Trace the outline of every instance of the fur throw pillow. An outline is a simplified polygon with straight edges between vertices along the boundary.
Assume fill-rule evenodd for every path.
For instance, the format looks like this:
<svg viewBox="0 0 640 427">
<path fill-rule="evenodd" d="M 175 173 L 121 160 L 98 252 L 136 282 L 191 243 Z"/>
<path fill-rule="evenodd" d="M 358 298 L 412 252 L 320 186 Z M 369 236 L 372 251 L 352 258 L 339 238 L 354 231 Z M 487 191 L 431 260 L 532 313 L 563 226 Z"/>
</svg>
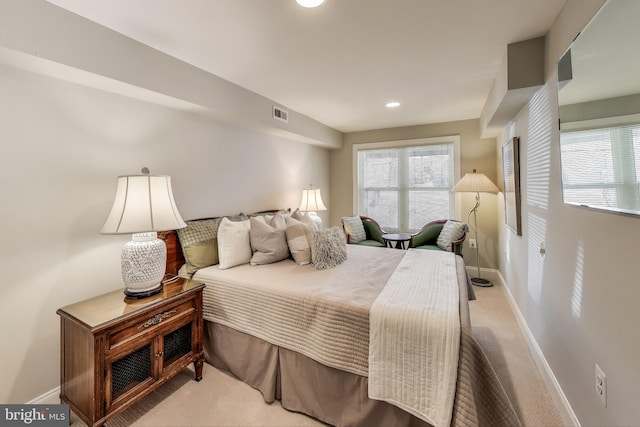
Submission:
<svg viewBox="0 0 640 427">
<path fill-rule="evenodd" d="M 340 264 L 345 261 L 347 257 L 346 246 L 346 239 L 343 231 L 339 228 L 334 226 L 328 229 L 314 232 L 312 242 L 312 261 L 316 269 L 323 269 L 332 268 Z"/>
</svg>

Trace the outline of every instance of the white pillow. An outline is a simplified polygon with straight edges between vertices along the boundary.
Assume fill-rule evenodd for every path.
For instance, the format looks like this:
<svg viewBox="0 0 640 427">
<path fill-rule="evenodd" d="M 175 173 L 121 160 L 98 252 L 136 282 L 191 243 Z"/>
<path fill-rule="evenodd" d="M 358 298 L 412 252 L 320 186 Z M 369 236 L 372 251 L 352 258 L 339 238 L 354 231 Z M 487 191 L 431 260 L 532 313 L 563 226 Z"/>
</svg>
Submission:
<svg viewBox="0 0 640 427">
<path fill-rule="evenodd" d="M 219 269 L 227 269 L 239 265 L 249 263 L 252 256 L 252 251 L 250 243 L 250 220 L 236 221 L 231 221 L 227 218 L 223 218 L 219 226 L 217 235 L 218 241 Z"/>
<path fill-rule="evenodd" d="M 349 243 L 354 244 L 358 243 L 366 239 L 366 232 L 363 225 L 362 220 L 359 216 L 349 216 L 347 217 L 343 217 L 342 220 L 346 232 L 349 236 Z"/>
<path fill-rule="evenodd" d="M 299 211 L 299 209 L 296 209 L 291 215 L 292 218 L 297 220 L 303 223 L 311 226 L 316 230 L 320 230 L 321 228 L 321 220 L 319 223 L 313 219 L 314 218 L 307 213 Z"/>
<path fill-rule="evenodd" d="M 448 220 L 443 227 L 438 237 L 437 241 L 437 245 L 442 249 L 446 251 L 452 251 L 452 242 L 461 238 L 465 233 L 467 229 L 467 225 L 464 223 L 456 221 Z"/>
<path fill-rule="evenodd" d="M 305 265 L 311 263 L 311 244 L 314 231 L 314 227 L 297 220 L 290 217 L 286 217 L 286 236 L 289 249 L 296 263 L 300 265 Z"/>
</svg>

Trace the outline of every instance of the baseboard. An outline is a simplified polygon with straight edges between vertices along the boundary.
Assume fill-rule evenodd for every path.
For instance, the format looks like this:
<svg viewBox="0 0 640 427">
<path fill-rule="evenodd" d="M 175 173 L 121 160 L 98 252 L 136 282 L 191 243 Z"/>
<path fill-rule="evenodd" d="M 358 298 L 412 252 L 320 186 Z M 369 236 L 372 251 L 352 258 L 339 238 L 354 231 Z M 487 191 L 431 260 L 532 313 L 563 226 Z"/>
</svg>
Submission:
<svg viewBox="0 0 640 427">
<path fill-rule="evenodd" d="M 499 283 L 519 326 L 528 345 L 534 360 L 540 371 L 544 381 L 548 388 L 565 426 L 573 426 L 580 427 L 581 425 L 574 412 L 568 400 L 542 352 L 536 340 L 528 326 L 513 296 L 502 275 L 498 270 L 494 270 L 496 279 Z"/>
<path fill-rule="evenodd" d="M 29 404 L 60 404 L 60 397 L 59 399 L 60 392 L 60 386 L 53 389 L 26 403 Z"/>
</svg>

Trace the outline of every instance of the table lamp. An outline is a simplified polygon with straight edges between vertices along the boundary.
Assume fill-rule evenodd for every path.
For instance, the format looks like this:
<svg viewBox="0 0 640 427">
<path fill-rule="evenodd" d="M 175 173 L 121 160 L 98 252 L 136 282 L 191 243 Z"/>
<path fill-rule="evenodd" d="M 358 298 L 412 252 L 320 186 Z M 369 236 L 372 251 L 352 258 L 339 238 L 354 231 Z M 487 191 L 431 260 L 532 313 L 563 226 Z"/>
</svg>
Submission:
<svg viewBox="0 0 640 427">
<path fill-rule="evenodd" d="M 307 213 L 312 220 L 316 229 L 320 230 L 322 227 L 322 219 L 317 215 L 316 211 L 322 211 L 327 209 L 323 202 L 320 189 L 311 186 L 302 190 L 302 199 L 299 210 Z"/>
<path fill-rule="evenodd" d="M 143 168 L 141 175 L 118 176 L 115 197 L 111 211 L 101 231 L 102 234 L 132 234 L 132 240 L 125 244 L 122 250 L 121 261 L 122 278 L 125 285 L 125 296 L 132 298 L 142 298 L 159 293 L 162 289 L 162 282 L 166 269 L 166 244 L 157 237 L 157 231 L 172 230 L 187 227 L 178 211 L 173 196 L 170 176 L 149 175 L 148 168 Z"/>
</svg>

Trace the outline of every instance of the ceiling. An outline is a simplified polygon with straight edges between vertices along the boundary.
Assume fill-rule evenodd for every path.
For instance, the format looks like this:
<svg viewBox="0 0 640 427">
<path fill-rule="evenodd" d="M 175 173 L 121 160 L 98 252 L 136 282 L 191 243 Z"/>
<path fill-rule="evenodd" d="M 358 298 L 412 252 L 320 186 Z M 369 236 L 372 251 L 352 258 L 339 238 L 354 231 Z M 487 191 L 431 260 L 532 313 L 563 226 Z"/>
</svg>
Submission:
<svg viewBox="0 0 640 427">
<path fill-rule="evenodd" d="M 566 0 L 328 0 L 316 9 L 304 9 L 292 0 L 49 0 L 53 3 L 270 99 L 286 108 L 299 112 L 340 131 L 346 132 L 479 118 L 508 44 L 545 35 Z M 388 101 L 397 101 L 402 104 L 393 110 L 385 107 Z"/>
<path fill-rule="evenodd" d="M 636 0 L 618 0 L 607 2 L 599 11 L 594 19 L 590 22 L 571 46 L 571 52 L 573 79 L 560 90 L 559 105 L 566 105 L 597 100 L 609 99 L 634 94 L 640 94 L 640 80 L 638 74 L 640 67 L 640 56 L 630 52 L 636 52 L 640 46 L 640 33 L 637 27 L 637 21 L 640 16 L 640 2 Z"/>
</svg>

